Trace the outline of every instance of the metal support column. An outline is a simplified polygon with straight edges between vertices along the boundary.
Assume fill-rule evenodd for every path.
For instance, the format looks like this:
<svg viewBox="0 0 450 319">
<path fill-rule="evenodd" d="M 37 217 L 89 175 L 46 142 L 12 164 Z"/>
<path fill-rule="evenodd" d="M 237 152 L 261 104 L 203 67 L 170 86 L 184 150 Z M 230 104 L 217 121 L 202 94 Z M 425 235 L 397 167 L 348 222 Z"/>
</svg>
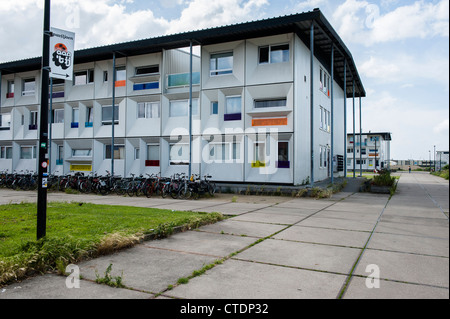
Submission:
<svg viewBox="0 0 450 319">
<path fill-rule="evenodd" d="M 359 98 L 359 114 L 360 132 L 359 136 L 360 134 L 360 177 L 362 177 L 362 118 L 361 109 L 362 111 L 361 104 L 361 95 Z"/>
<path fill-rule="evenodd" d="M 48 154 L 49 160 L 48 167 L 48 171 L 50 175 L 52 173 L 51 169 L 52 159 L 51 155 L 52 133 L 53 114 L 52 107 L 53 83 L 53 79 L 54 78 L 50 77 L 50 94 L 49 113 L 49 137 Z"/>
<path fill-rule="evenodd" d="M 190 44 L 190 65 L 189 86 L 189 165 L 188 176 L 190 179 L 192 172 L 192 95 L 193 67 L 193 43 L 191 39 Z"/>
<path fill-rule="evenodd" d="M 310 59 L 310 146 L 311 158 L 310 162 L 311 170 L 310 175 L 311 173 L 311 179 L 310 183 L 312 187 L 314 184 L 314 24 L 312 22 L 310 32 L 310 54 L 311 52 Z"/>
<path fill-rule="evenodd" d="M 355 83 L 354 78 L 352 83 L 353 97 L 353 139 L 353 178 L 357 177 L 356 176 L 356 144 L 355 125 Z"/>
<path fill-rule="evenodd" d="M 344 166 L 344 178 L 348 177 L 347 176 L 347 78 L 346 74 L 347 68 L 347 63 L 345 59 L 344 60 Z"/>
<path fill-rule="evenodd" d="M 114 176 L 114 155 L 115 135 L 115 92 L 116 72 L 116 54 L 117 53 L 113 52 L 113 66 L 112 87 L 112 128 L 111 149 L 111 176 Z"/>
<path fill-rule="evenodd" d="M 39 143 L 38 176 L 37 214 L 37 238 L 38 240 L 46 236 L 47 189 L 47 181 L 48 175 L 47 171 L 48 133 L 48 124 L 49 84 L 49 80 L 50 32 L 50 0 L 45 0 L 44 12 L 43 35 L 43 50 L 41 75 L 41 98 Z"/>
<path fill-rule="evenodd" d="M 330 158 L 331 166 L 331 184 L 335 183 L 334 182 L 334 167 L 333 163 L 334 163 L 333 159 L 334 155 L 334 83 L 334 44 L 332 44 L 331 49 L 331 154 Z M 336 163 L 337 165 L 337 160 Z"/>
</svg>

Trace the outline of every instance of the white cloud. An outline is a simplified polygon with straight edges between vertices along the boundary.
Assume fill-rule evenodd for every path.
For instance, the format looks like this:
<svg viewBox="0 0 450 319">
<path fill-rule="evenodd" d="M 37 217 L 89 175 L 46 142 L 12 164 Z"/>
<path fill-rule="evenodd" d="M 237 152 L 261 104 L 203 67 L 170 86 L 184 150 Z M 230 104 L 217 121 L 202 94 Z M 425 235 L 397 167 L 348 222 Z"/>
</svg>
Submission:
<svg viewBox="0 0 450 319">
<path fill-rule="evenodd" d="M 222 0 L 218 1 L 204 0 L 192 0 L 186 9 L 184 9 L 179 19 L 171 21 L 167 34 L 171 34 L 193 30 L 198 30 L 218 26 L 227 25 L 250 20 L 258 19 L 262 13 L 261 10 L 264 6 L 268 4 L 268 0 Z"/>
<path fill-rule="evenodd" d="M 448 56 L 440 56 L 441 52 L 435 53 L 428 53 L 426 52 L 416 56 L 404 53 L 389 54 L 389 56 L 379 56 L 372 55 L 358 67 L 361 74 L 368 78 L 376 79 L 379 83 L 407 83 L 411 85 L 414 83 L 429 83 L 431 82 L 443 87 L 448 91 L 449 81 L 449 63 Z"/>
<path fill-rule="evenodd" d="M 347 0 L 337 8 L 332 17 L 338 32 L 345 42 L 351 42 L 363 44 L 369 46 L 379 43 L 387 42 L 411 38 L 422 38 L 439 36 L 444 37 L 449 37 L 449 0 L 442 0 L 436 4 L 426 2 L 422 0 L 403 6 L 398 7 L 392 11 L 382 14 L 379 7 L 366 1 L 352 0 Z"/>
<path fill-rule="evenodd" d="M 434 127 L 433 131 L 437 134 L 449 134 L 449 119 L 446 119 L 444 120 Z"/>
</svg>

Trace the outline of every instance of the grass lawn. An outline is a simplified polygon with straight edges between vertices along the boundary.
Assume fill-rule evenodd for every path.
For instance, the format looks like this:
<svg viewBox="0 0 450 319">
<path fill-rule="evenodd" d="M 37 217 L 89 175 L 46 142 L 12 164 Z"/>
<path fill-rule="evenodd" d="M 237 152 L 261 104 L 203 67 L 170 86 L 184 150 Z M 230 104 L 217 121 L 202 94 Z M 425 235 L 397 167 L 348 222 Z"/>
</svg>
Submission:
<svg viewBox="0 0 450 319">
<path fill-rule="evenodd" d="M 58 267 L 58 263 L 66 265 L 78 261 L 85 257 L 93 257 L 135 244 L 144 234 L 155 233 L 163 236 L 171 232 L 172 227 L 184 225 L 195 227 L 203 223 L 211 223 L 224 219 L 220 213 L 199 213 L 134 207 L 99 205 L 84 203 L 71 203 L 49 202 L 47 210 L 47 236 L 37 242 L 36 237 L 36 217 L 37 211 L 36 204 L 20 204 L 0 205 L 0 286 L 14 279 L 21 279 L 31 272 L 44 271 Z"/>
</svg>

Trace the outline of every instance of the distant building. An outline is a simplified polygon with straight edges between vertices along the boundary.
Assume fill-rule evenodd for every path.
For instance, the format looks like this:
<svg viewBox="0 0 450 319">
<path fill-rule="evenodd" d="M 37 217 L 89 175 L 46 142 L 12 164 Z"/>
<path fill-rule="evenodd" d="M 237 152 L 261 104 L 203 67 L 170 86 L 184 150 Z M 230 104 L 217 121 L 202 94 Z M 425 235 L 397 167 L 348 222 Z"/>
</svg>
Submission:
<svg viewBox="0 0 450 319">
<path fill-rule="evenodd" d="M 353 133 L 347 134 L 347 170 L 351 171 L 355 168 L 357 171 L 361 169 L 364 171 L 372 171 L 376 169 L 390 168 L 390 151 L 391 133 L 387 132 L 376 132 L 374 133 L 370 132 L 368 133 L 363 133 L 360 137 L 360 133 L 355 134 L 356 141 L 355 142 Z"/>
<path fill-rule="evenodd" d="M 437 151 L 436 154 L 436 170 L 440 170 L 444 166 L 449 164 L 449 151 Z"/>
</svg>

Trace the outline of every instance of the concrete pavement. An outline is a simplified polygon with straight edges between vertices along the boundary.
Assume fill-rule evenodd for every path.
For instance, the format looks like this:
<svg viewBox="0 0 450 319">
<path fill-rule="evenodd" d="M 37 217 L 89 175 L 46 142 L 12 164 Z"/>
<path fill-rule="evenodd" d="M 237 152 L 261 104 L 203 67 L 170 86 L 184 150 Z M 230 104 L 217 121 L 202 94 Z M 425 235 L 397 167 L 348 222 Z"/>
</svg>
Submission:
<svg viewBox="0 0 450 319">
<path fill-rule="evenodd" d="M 425 173 L 401 173 L 396 194 L 390 200 L 388 195 L 355 192 L 351 185 L 345 190 L 329 199 L 316 200 L 308 198 L 249 196 L 238 196 L 236 202 L 231 202 L 232 195 L 219 195 L 211 199 L 192 201 L 152 198 L 132 198 L 112 196 L 94 196 L 58 194 L 49 194 L 49 200 L 81 201 L 88 202 L 211 212 L 216 211 L 235 216 L 224 221 L 195 230 L 177 234 L 162 240 L 148 241 L 129 249 L 77 264 L 81 274 L 80 288 L 67 289 L 65 277 L 48 274 L 32 278 L 0 289 L 0 299 L 37 298 L 123 298 L 166 299 L 170 298 L 205 299 L 272 299 L 397 298 L 449 298 L 449 181 Z M 113 276 L 121 276 L 126 289 L 95 284 L 96 274 L 102 275 L 111 263 Z M 35 195 L 1 189 L 0 203 L 34 201 Z M 185 284 L 177 284 L 178 279 L 191 276 L 193 272 L 213 263 L 221 262 Z"/>
</svg>

